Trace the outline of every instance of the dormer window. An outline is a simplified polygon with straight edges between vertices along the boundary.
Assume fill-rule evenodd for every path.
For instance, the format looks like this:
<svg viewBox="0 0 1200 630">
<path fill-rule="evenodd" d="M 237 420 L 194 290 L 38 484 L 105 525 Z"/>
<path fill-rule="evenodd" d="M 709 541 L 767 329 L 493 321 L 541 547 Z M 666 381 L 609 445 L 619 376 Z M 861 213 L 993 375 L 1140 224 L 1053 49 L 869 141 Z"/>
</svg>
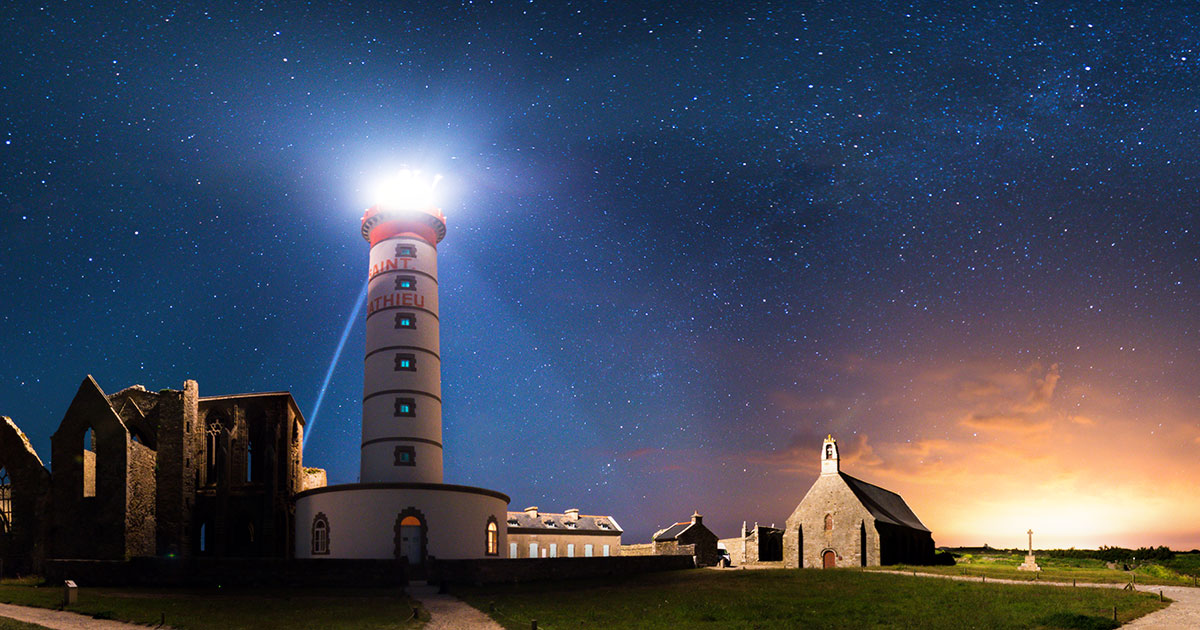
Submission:
<svg viewBox="0 0 1200 630">
<path fill-rule="evenodd" d="M 566 527 L 570 529 L 574 529 L 578 528 L 577 523 L 572 522 L 568 522 L 567 524 L 566 522 Z"/>
<path fill-rule="evenodd" d="M 519 523 L 517 519 L 511 519 L 511 518 L 507 520 L 507 524 L 510 526 L 514 526 L 514 527 L 519 525 Z"/>
</svg>

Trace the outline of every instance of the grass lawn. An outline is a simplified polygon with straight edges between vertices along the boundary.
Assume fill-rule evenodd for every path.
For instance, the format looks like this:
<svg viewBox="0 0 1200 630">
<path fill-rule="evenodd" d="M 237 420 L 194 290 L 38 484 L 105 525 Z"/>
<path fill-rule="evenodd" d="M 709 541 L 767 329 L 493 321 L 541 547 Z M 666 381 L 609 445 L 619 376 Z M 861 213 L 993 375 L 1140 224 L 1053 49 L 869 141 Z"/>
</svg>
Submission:
<svg viewBox="0 0 1200 630">
<path fill-rule="evenodd" d="M 172 627 L 190 630 L 252 630 L 287 629 L 340 630 L 418 628 L 423 623 L 410 620 L 414 603 L 395 588 L 360 589 L 274 588 L 255 589 L 93 588 L 80 587 L 79 603 L 66 610 L 96 617 L 156 625 L 163 619 Z M 0 585 L 0 602 L 49 608 L 60 608 L 62 587 L 38 587 L 29 583 L 4 580 Z M 17 625 L 10 628 L 17 630 L 39 627 Z M 422 610 L 421 619 L 428 620 L 428 614 Z M 9 626 L 0 625 L 0 630 L 7 630 Z"/>
<path fill-rule="evenodd" d="M 1017 566 L 1023 562 L 1024 556 L 1001 553 L 985 555 L 963 554 L 955 566 L 906 566 L 902 565 L 879 568 L 883 570 L 914 571 L 944 575 L 982 577 L 1017 580 L 1067 582 L 1071 581 L 1112 584 L 1126 584 L 1132 580 L 1139 584 L 1158 585 L 1195 585 L 1193 576 L 1180 573 L 1177 569 L 1159 564 L 1149 564 L 1138 567 L 1134 572 L 1108 569 L 1105 562 L 1093 559 L 1037 557 L 1037 561 L 1042 570 L 1037 574 L 1018 570 Z"/>
<path fill-rule="evenodd" d="M 584 627 L 665 629 L 692 628 L 948 628 L 1113 628 L 1112 609 L 1115 604 L 1122 623 L 1165 606 L 1156 595 L 1118 590 L 991 584 L 949 580 L 923 579 L 845 569 L 827 570 L 757 570 L 737 571 L 695 570 L 650 574 L 621 579 L 506 585 L 457 589 L 454 593 L 486 613 L 496 604 L 491 616 L 508 629 L 525 630 L 535 618 L 545 630 L 561 630 Z"/>
</svg>

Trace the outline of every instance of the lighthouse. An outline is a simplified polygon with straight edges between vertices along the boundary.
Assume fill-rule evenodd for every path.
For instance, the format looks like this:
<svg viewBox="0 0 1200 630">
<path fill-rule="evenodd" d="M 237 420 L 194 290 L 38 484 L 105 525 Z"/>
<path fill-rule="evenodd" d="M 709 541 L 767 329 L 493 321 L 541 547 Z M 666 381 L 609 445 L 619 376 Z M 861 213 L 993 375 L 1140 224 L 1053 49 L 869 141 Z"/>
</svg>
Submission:
<svg viewBox="0 0 1200 630">
<path fill-rule="evenodd" d="M 296 558 L 396 559 L 406 561 L 412 576 L 421 575 L 429 558 L 455 559 L 500 557 L 506 547 L 508 495 L 494 490 L 443 482 L 443 462 L 440 327 L 438 300 L 437 247 L 446 236 L 446 219 L 431 199 L 436 179 L 421 178 L 419 171 L 401 171 L 382 200 L 363 213 L 360 235 L 369 243 L 368 282 L 359 482 L 309 489 L 295 495 L 294 550 Z"/>
<path fill-rule="evenodd" d="M 364 212 L 361 234 L 370 244 L 360 473 L 362 482 L 414 482 L 437 483 L 443 482 L 441 371 L 438 301 L 437 246 L 446 235 L 445 217 L 436 207 L 402 199 L 394 205 L 377 205 Z"/>
</svg>

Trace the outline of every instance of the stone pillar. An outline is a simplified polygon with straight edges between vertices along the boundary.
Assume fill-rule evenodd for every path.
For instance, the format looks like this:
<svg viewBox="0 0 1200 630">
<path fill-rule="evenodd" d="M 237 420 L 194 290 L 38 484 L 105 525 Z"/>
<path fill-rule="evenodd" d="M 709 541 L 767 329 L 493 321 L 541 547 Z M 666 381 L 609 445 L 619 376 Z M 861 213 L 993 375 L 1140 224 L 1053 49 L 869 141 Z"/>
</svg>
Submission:
<svg viewBox="0 0 1200 630">
<path fill-rule="evenodd" d="M 374 206 L 363 215 L 362 234 L 370 245 L 360 479 L 364 482 L 410 482 L 441 483 L 443 479 L 437 255 L 436 245 L 445 237 L 445 219 L 437 208 L 402 204 L 398 206 Z"/>
</svg>

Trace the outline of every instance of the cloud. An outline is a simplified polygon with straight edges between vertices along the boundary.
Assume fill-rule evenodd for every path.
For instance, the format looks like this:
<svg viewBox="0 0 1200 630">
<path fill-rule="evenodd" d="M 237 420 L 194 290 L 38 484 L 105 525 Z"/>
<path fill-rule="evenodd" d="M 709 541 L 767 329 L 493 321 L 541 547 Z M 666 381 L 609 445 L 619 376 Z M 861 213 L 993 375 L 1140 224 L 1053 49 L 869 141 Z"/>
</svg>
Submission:
<svg viewBox="0 0 1200 630">
<path fill-rule="evenodd" d="M 961 383 L 958 390 L 958 398 L 973 408 L 960 417 L 959 425 L 978 431 L 999 431 L 1025 433 L 1035 433 L 1049 429 L 1052 423 L 1046 415 L 1060 378 L 1059 366 L 1055 363 L 1043 372 L 1039 365 L 1035 364 L 1023 373 L 995 374 L 972 378 Z"/>
</svg>

